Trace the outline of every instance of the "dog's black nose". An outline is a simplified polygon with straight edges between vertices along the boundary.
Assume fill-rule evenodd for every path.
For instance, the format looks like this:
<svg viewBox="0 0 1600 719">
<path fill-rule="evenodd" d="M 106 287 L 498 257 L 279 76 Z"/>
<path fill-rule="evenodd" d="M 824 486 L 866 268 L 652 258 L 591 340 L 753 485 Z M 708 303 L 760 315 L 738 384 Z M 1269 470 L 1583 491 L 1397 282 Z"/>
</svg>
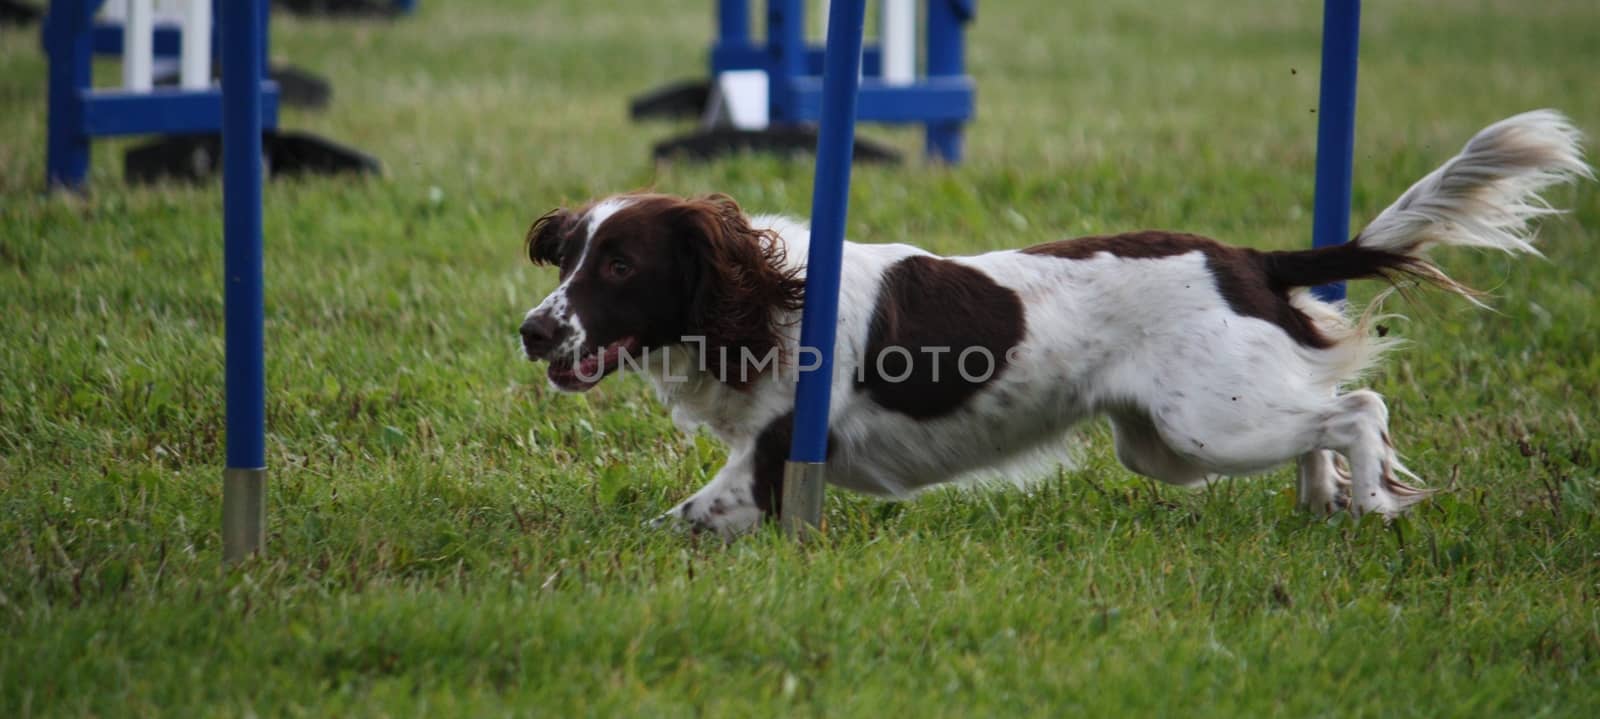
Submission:
<svg viewBox="0 0 1600 719">
<path fill-rule="evenodd" d="M 558 342 L 559 323 L 552 317 L 544 315 L 536 315 L 527 319 L 520 327 L 524 347 L 527 354 L 534 358 L 543 358 Z"/>
</svg>

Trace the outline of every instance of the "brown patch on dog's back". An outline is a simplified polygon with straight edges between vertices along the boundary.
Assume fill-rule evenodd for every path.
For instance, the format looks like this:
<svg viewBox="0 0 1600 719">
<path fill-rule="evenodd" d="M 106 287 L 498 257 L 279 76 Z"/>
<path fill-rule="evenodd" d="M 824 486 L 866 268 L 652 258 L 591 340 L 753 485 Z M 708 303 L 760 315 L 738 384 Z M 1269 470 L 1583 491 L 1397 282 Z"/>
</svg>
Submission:
<svg viewBox="0 0 1600 719">
<path fill-rule="evenodd" d="M 1025 254 L 1042 255 L 1075 260 L 1088 259 L 1100 253 L 1107 253 L 1121 258 L 1142 259 L 1169 257 L 1196 251 L 1206 252 L 1209 257 L 1213 250 L 1239 250 L 1243 249 L 1228 247 L 1210 239 L 1191 234 L 1159 231 L 1141 231 L 1114 235 L 1095 235 L 1046 243 L 1019 250 Z"/>
<path fill-rule="evenodd" d="M 952 412 L 1008 368 L 1007 353 L 1021 341 L 1026 330 L 1023 303 L 1015 292 L 1000 285 L 978 269 L 949 260 L 919 255 L 899 261 L 885 272 L 868 334 L 867 351 L 855 386 L 880 405 L 918 419 L 931 419 Z M 969 352 L 964 366 L 960 364 L 963 352 Z"/>
<path fill-rule="evenodd" d="M 1253 249 L 1229 246 L 1207 238 L 1191 234 L 1160 231 L 1142 231 L 1108 236 L 1091 236 L 1042 244 L 1024 249 L 1023 253 L 1083 261 L 1103 252 L 1125 259 L 1155 259 L 1199 252 L 1204 254 L 1218 291 L 1235 313 L 1275 323 L 1301 345 L 1317 348 L 1328 348 L 1332 343 L 1318 331 L 1309 318 L 1289 304 L 1287 290 L 1300 285 L 1287 285 L 1277 281 L 1269 274 L 1268 259 L 1282 253 L 1263 253 Z"/>
</svg>

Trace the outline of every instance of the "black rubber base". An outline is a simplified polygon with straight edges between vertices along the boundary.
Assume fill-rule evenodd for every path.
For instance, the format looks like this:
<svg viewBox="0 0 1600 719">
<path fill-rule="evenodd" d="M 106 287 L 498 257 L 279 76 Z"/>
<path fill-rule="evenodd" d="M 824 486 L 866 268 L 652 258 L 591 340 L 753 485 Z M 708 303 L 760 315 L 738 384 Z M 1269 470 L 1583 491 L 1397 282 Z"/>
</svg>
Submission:
<svg viewBox="0 0 1600 719">
<path fill-rule="evenodd" d="M 324 109 L 331 103 L 332 86 L 326 79 L 296 67 L 285 65 L 276 65 L 268 68 L 267 76 L 279 85 L 279 102 L 289 106 L 310 109 Z"/>
<path fill-rule="evenodd" d="M 35 5 L 17 0 L 0 0 L 0 26 L 12 25 L 17 26 L 29 25 L 38 22 L 43 16 L 43 11 Z"/>
<path fill-rule="evenodd" d="M 634 120 L 663 119 L 691 119 L 700 117 L 709 102 L 710 86 L 706 80 L 686 80 L 658 87 L 631 98 L 629 107 L 630 118 Z"/>
<path fill-rule="evenodd" d="M 124 179 L 131 184 L 152 183 L 162 181 L 202 182 L 215 178 L 221 172 L 221 140 L 218 134 L 171 135 L 128 149 L 124 156 Z M 268 177 L 314 174 L 381 174 L 382 167 L 377 158 L 308 133 L 289 131 L 269 131 L 263 133 L 263 155 Z"/>
<path fill-rule="evenodd" d="M 377 18 L 392 18 L 402 14 L 392 3 L 379 0 L 273 0 L 273 4 L 293 14 L 304 16 L 327 16 Z"/>
<path fill-rule="evenodd" d="M 705 161 L 743 152 L 779 154 L 815 154 L 818 138 L 817 129 L 811 126 L 785 126 L 752 131 L 718 128 L 698 131 L 663 141 L 654 146 L 653 155 L 656 160 L 686 159 L 692 161 Z M 853 162 L 899 163 L 901 154 L 894 148 L 859 137 L 854 142 Z"/>
</svg>

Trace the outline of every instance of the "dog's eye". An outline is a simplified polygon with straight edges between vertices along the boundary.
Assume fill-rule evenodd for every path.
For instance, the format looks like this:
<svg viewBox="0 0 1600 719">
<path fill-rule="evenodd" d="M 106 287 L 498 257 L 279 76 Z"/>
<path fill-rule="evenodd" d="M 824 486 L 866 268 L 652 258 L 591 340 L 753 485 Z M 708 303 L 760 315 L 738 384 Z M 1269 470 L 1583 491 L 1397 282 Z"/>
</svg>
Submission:
<svg viewBox="0 0 1600 719">
<path fill-rule="evenodd" d="M 633 269 L 631 265 L 625 260 L 618 258 L 614 258 L 609 261 L 607 267 L 608 274 L 617 279 L 622 279 L 627 277 L 632 273 Z"/>
</svg>

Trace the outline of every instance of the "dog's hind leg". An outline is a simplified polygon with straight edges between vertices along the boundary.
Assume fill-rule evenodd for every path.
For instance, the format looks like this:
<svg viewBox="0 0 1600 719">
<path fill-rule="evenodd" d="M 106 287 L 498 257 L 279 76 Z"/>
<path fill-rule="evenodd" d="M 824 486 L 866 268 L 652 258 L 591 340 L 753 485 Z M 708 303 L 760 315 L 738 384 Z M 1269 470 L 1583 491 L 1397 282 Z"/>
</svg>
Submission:
<svg viewBox="0 0 1600 719">
<path fill-rule="evenodd" d="M 1337 465 L 1337 455 L 1329 450 L 1318 449 L 1300 455 L 1298 462 L 1298 503 L 1301 508 L 1317 515 L 1328 515 L 1349 505 L 1348 489 L 1350 480 L 1348 470 Z"/>
<path fill-rule="evenodd" d="M 1431 492 L 1405 483 L 1398 478 L 1399 474 L 1411 474 L 1400 462 L 1389 436 L 1387 407 L 1379 395 L 1369 390 L 1358 390 L 1336 398 L 1324 425 L 1323 448 L 1334 449 L 1349 459 L 1351 474 L 1351 511 L 1358 515 L 1373 511 L 1385 516 L 1396 516 L 1412 505 L 1426 498 Z"/>
<path fill-rule="evenodd" d="M 1270 403 L 1248 390 L 1239 390 L 1238 401 L 1219 402 L 1213 393 L 1197 393 L 1152 412 L 1153 425 L 1165 444 L 1206 471 L 1234 475 L 1264 471 L 1296 457 L 1300 459 L 1302 504 L 1317 512 L 1338 504 L 1340 478 L 1333 451 L 1346 456 L 1350 465 L 1350 510 L 1357 515 L 1372 512 L 1393 517 L 1427 496 L 1427 492 L 1399 481 L 1397 474 L 1408 474 L 1396 455 L 1387 433 L 1387 410 L 1380 396 L 1366 389 L 1337 397 L 1303 397 L 1298 401 L 1291 395 L 1279 395 Z M 1228 405 L 1250 404 L 1250 411 L 1240 412 Z"/>
</svg>

